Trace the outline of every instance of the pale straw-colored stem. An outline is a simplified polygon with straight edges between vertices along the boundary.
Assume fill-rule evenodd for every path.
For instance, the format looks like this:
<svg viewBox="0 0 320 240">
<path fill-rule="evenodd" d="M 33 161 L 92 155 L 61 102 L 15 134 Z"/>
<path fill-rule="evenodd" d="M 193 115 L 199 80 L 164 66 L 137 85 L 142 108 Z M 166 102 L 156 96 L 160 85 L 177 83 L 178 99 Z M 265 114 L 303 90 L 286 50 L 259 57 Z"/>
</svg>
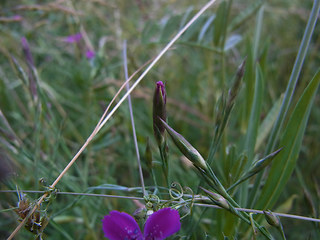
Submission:
<svg viewBox="0 0 320 240">
<path fill-rule="evenodd" d="M 136 133 L 134 118 L 133 113 L 132 103 L 131 99 L 131 95 L 129 93 L 128 98 L 128 102 L 130 115 L 131 123 L 132 127 L 133 137 L 134 142 L 138 165 L 139 173 L 143 195 L 146 196 L 146 192 L 145 187 L 143 174 L 141 165 L 141 161 L 139 151 L 137 138 Z M 125 78 L 126 80 L 128 79 L 128 75 L 127 56 L 127 45 L 125 40 L 123 43 L 123 56 L 124 66 Z M 128 91 L 130 87 L 129 84 L 129 82 L 127 82 L 126 85 L 126 90 Z"/>
</svg>

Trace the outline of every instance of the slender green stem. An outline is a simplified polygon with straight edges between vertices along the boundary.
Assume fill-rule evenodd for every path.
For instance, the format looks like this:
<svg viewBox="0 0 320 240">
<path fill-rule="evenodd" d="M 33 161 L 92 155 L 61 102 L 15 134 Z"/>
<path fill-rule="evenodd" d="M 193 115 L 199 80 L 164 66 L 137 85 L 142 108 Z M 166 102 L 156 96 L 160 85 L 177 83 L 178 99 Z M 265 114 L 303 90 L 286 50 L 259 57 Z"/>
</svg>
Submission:
<svg viewBox="0 0 320 240">
<path fill-rule="evenodd" d="M 252 229 L 253 235 L 253 240 L 256 240 L 256 231 L 253 216 L 252 218 L 252 213 L 249 214 L 250 220 L 250 224 Z"/>
<path fill-rule="evenodd" d="M 286 240 L 285 234 L 283 228 L 282 224 L 280 223 L 281 224 L 279 228 L 278 229 L 281 235 L 283 240 Z"/>
<path fill-rule="evenodd" d="M 153 194 L 156 195 L 157 195 L 157 194 L 159 190 L 158 191 L 158 186 L 156 176 L 154 170 L 155 169 L 151 169 L 151 172 L 154 184 L 155 189 L 154 190 Z"/>
<path fill-rule="evenodd" d="M 260 8 L 257 16 L 257 20 L 255 28 L 255 32 L 253 48 L 253 59 L 257 59 L 258 55 L 259 44 L 261 36 L 261 32 L 263 28 L 262 27 L 263 21 L 264 9 L 264 5 L 262 4 Z"/>
<path fill-rule="evenodd" d="M 164 143 L 162 147 L 159 146 L 161 161 L 162 159 L 162 168 L 165 179 L 165 183 L 166 182 L 168 188 L 170 186 L 169 181 L 169 173 L 168 162 L 168 158 L 166 150 L 166 143 Z"/>
</svg>

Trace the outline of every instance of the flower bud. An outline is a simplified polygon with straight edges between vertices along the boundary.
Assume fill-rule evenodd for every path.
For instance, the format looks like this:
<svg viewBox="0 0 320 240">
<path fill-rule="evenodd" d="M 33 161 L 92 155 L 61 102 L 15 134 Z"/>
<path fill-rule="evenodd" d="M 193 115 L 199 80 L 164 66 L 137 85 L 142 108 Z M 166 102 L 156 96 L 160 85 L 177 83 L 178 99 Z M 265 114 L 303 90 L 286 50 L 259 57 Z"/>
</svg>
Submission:
<svg viewBox="0 0 320 240">
<path fill-rule="evenodd" d="M 245 181 L 256 174 L 260 172 L 266 167 L 270 164 L 275 157 L 282 149 L 282 147 L 274 152 L 259 160 L 254 163 L 247 172 L 242 175 L 238 181 L 228 188 L 228 192 L 230 190 L 241 183 Z"/>
<path fill-rule="evenodd" d="M 136 221 L 138 221 L 142 219 L 145 219 L 147 212 L 146 208 L 139 208 L 135 210 L 133 214 L 134 217 Z"/>
<path fill-rule="evenodd" d="M 179 149 L 183 155 L 187 157 L 195 166 L 203 170 L 207 170 L 208 169 L 205 161 L 201 155 L 185 138 L 174 130 L 164 121 L 160 119 L 163 124 L 163 125 L 169 134 L 175 144 Z"/>
<path fill-rule="evenodd" d="M 272 226 L 279 228 L 280 226 L 280 221 L 279 219 L 273 212 L 269 211 L 263 211 L 265 217 L 268 223 Z"/>
<path fill-rule="evenodd" d="M 165 129 L 160 119 L 161 119 L 166 122 L 166 92 L 165 87 L 162 81 L 157 81 L 153 99 L 153 128 L 155 137 L 157 142 L 160 147 L 163 143 L 165 139 L 164 133 Z"/>
<path fill-rule="evenodd" d="M 254 163 L 250 170 L 249 171 L 247 175 L 250 177 L 259 172 L 269 165 L 275 157 L 282 149 L 281 147 L 280 149 L 279 149 L 263 158 Z"/>
<path fill-rule="evenodd" d="M 204 191 L 209 197 L 209 198 L 219 206 L 225 209 L 229 210 L 230 208 L 230 207 L 226 199 L 220 195 L 216 193 L 211 192 L 201 187 L 199 188 Z"/>
</svg>

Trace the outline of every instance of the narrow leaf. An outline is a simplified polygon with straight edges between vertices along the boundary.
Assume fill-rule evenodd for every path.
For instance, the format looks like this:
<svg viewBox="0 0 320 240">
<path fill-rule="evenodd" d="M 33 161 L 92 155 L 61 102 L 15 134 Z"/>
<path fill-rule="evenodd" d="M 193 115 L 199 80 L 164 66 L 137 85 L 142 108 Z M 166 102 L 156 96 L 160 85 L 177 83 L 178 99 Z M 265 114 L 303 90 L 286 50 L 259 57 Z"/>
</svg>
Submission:
<svg viewBox="0 0 320 240">
<path fill-rule="evenodd" d="M 305 90 L 299 100 L 291 116 L 280 143 L 283 149 L 276 157 L 270 170 L 266 183 L 263 188 L 260 197 L 257 202 L 256 208 L 263 209 L 272 208 L 279 197 L 290 177 L 296 165 L 296 163 L 301 146 L 302 141 L 307 122 L 315 95 L 320 82 L 320 71 L 318 71 Z"/>
</svg>

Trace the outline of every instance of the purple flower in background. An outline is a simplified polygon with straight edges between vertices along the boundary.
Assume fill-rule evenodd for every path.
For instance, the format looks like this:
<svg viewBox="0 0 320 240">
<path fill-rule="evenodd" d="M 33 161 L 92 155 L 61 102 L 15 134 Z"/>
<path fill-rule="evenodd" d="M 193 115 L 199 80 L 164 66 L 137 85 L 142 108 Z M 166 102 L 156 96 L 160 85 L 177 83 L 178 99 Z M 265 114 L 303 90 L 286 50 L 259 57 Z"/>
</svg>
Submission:
<svg viewBox="0 0 320 240">
<path fill-rule="evenodd" d="M 80 33 L 76 33 L 78 34 L 71 35 L 64 38 L 63 41 L 69 43 L 75 43 L 79 42 L 82 38 L 82 34 Z"/>
<path fill-rule="evenodd" d="M 62 41 L 68 43 L 72 43 L 72 44 L 76 43 L 76 45 L 80 50 L 83 55 L 85 55 L 88 60 L 89 60 L 95 57 L 96 55 L 96 54 L 87 37 L 84 37 L 87 35 L 82 35 L 82 33 L 80 32 L 73 35 L 70 35 L 66 37 L 62 38 Z M 82 40 L 83 38 L 83 42 Z"/>
<path fill-rule="evenodd" d="M 27 40 L 25 37 L 22 37 L 21 40 L 22 48 L 26 59 L 28 64 L 30 65 L 28 66 L 34 67 L 34 63 L 30 48 Z"/>
<path fill-rule="evenodd" d="M 90 50 L 87 50 L 86 53 L 86 57 L 89 59 L 91 59 L 95 57 L 95 52 Z"/>
<path fill-rule="evenodd" d="M 164 208 L 152 214 L 146 221 L 144 229 L 143 234 L 134 218 L 125 212 L 111 211 L 110 214 L 105 216 L 102 221 L 103 226 L 104 236 L 112 240 L 125 240 L 123 239 L 132 240 L 161 240 L 172 235 L 180 230 L 181 225 L 180 221 L 180 217 L 178 211 L 170 208 Z"/>
<path fill-rule="evenodd" d="M 33 58 L 31 52 L 30 47 L 26 38 L 24 37 L 21 38 L 22 49 L 25 56 L 28 67 L 29 86 L 30 90 L 31 93 L 35 101 L 37 99 L 38 95 L 37 90 L 37 86 L 36 79 L 33 73 L 35 66 Z"/>
<path fill-rule="evenodd" d="M 0 22 L 8 23 L 13 22 L 18 22 L 23 20 L 23 18 L 19 15 L 13 15 L 15 16 L 8 17 L 4 17 L 0 16 Z"/>
<path fill-rule="evenodd" d="M 23 19 L 22 16 L 18 15 L 15 15 L 10 18 L 14 21 L 21 21 Z"/>
</svg>

